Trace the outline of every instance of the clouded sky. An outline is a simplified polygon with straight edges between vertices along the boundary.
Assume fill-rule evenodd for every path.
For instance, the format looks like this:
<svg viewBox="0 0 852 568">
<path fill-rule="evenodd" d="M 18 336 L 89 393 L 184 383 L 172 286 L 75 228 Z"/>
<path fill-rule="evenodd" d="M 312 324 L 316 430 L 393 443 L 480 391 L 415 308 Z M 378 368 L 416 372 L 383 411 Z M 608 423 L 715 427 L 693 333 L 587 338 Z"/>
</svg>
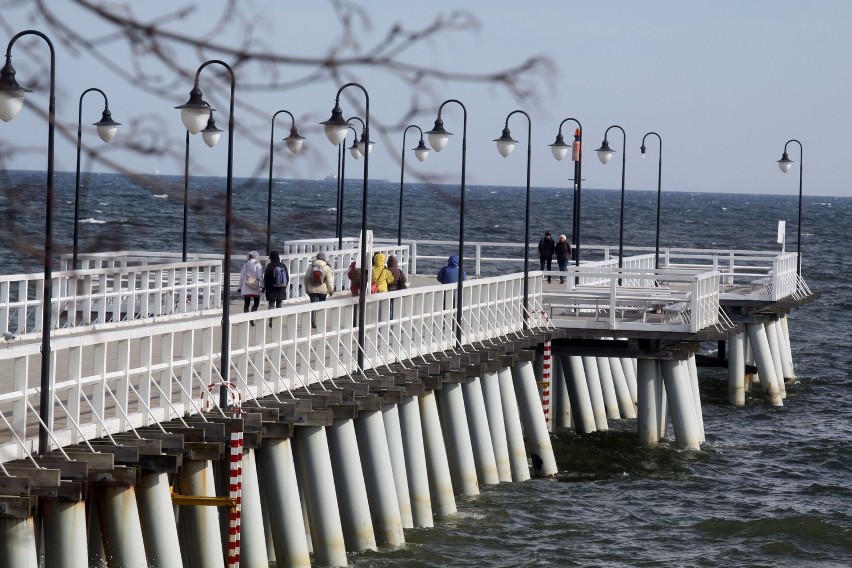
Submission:
<svg viewBox="0 0 852 568">
<path fill-rule="evenodd" d="M 545 55 L 554 63 L 553 71 L 535 79 L 536 101 L 519 102 L 504 90 L 492 86 L 449 81 L 430 83 L 430 106 L 411 119 L 426 130 L 432 127 L 438 104 L 447 97 L 462 100 L 468 112 L 467 177 L 469 184 L 524 185 L 527 125 L 522 116 L 512 116 L 511 132 L 520 143 L 509 159 L 499 156 L 492 141 L 500 135 L 507 113 L 520 107 L 532 116 L 532 186 L 568 187 L 573 173 L 570 162 L 554 160 L 547 145 L 553 143 L 560 120 L 569 116 L 580 119 L 584 128 L 584 186 L 592 188 L 620 188 L 622 140 L 620 132 L 610 131 L 609 144 L 618 154 L 604 167 L 594 155 L 607 127 L 616 123 L 626 130 L 626 188 L 655 189 L 659 152 L 656 141 L 648 143 L 648 157 L 642 160 L 639 150 L 643 134 L 654 130 L 662 136 L 664 191 L 797 194 L 799 147 L 789 149 L 797 167 L 784 176 L 776 166 L 787 139 L 796 138 L 805 146 L 804 192 L 811 195 L 852 195 L 850 84 L 852 80 L 852 4 L 846 0 L 795 1 L 787 0 L 714 1 L 664 0 L 591 2 L 568 0 L 500 0 L 405 2 L 397 0 L 362 1 L 373 27 L 356 26 L 357 39 L 365 48 L 377 41 L 394 21 L 413 29 L 462 6 L 482 24 L 476 33 L 454 33 L 431 40 L 402 58 L 454 72 L 486 72 L 516 65 L 532 55 Z M 93 85 L 107 91 L 114 118 L 125 125 L 117 136 L 132 136 L 132 117 L 146 112 L 162 115 L 165 126 L 160 133 L 173 141 L 174 155 L 166 159 L 116 151 L 110 156 L 139 173 L 182 174 L 184 131 L 174 106 L 183 103 L 192 84 L 192 70 L 167 101 L 137 91 L 100 62 L 66 49 L 56 36 L 57 53 L 58 118 L 75 126 L 79 93 Z M 337 154 L 317 123 L 328 118 L 338 86 L 324 81 L 269 94 L 244 89 L 259 77 L 238 75 L 235 118 L 268 141 L 270 116 L 281 107 L 292 111 L 306 140 L 306 152 L 295 157 L 279 146 L 276 152 L 276 175 L 319 179 L 335 172 Z M 288 1 L 254 0 L 246 4 L 263 17 L 254 22 L 273 51 L 301 56 L 322 57 L 338 28 L 329 4 L 315 0 Z M 373 120 L 387 124 L 398 123 L 411 97 L 406 88 L 386 74 L 355 67 L 345 70 L 368 89 Z M 458 179 L 463 115 L 457 106 L 445 107 L 444 126 L 455 135 L 447 147 L 421 164 L 409 157 L 405 172 L 437 174 L 448 183 Z M 44 120 L 28 107 L 12 123 L 0 123 L 2 144 L 37 149 L 46 143 Z M 370 160 L 371 178 L 398 179 L 402 128 L 380 137 Z M 32 3 L 0 2 L 5 27 L 0 28 L 0 43 L 26 28 L 51 29 L 43 20 L 32 18 Z M 46 2 L 55 15 L 81 32 L 101 37 L 107 28 L 64 0 Z M 256 173 L 270 149 L 238 135 L 234 143 L 236 175 Z M 227 143 L 210 150 L 193 139 L 193 168 L 208 175 L 223 175 Z M 221 1 L 205 0 L 190 18 L 172 26 L 177 31 L 207 30 L 221 13 Z M 29 50 L 16 46 L 12 53 L 18 81 L 26 87 L 35 84 Z M 153 0 L 130 5 L 146 18 L 197 2 Z M 5 166 L 16 169 L 44 169 L 44 156 L 36 150 L 12 158 Z M 57 170 L 74 170 L 74 140 L 57 139 Z M 86 95 L 83 124 L 98 121 L 103 102 Z M 202 63 L 196 52 L 176 50 L 174 55 L 190 71 Z M 107 47 L 105 53 L 116 65 L 130 67 L 121 49 Z M 357 112 L 358 92 L 342 104 L 347 117 Z M 44 86 L 27 97 L 35 105 L 45 106 Z M 227 126 L 227 107 L 219 98 L 217 124 Z M 278 118 L 276 138 L 287 136 L 288 120 Z M 90 145 L 100 144 L 92 129 L 83 132 Z M 416 136 L 409 132 L 406 147 L 416 147 Z M 235 41 L 233 31 L 216 41 Z M 33 54 L 43 48 L 31 41 Z"/>
</svg>

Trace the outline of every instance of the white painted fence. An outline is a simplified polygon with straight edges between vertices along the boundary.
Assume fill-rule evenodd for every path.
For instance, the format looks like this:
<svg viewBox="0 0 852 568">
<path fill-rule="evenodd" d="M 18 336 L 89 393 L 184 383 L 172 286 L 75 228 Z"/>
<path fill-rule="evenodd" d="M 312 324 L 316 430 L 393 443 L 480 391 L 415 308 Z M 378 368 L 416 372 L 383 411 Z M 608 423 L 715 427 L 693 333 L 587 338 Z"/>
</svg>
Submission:
<svg viewBox="0 0 852 568">
<path fill-rule="evenodd" d="M 222 381 L 219 371 L 221 319 L 210 317 L 114 329 L 95 334 L 80 334 L 53 338 L 51 376 L 54 423 L 49 425 L 53 444 L 62 446 L 198 413 L 209 385 Z M 292 388 L 326 389 L 337 381 L 350 381 L 357 368 L 356 296 L 337 294 L 327 302 L 293 304 L 277 309 L 231 315 L 231 358 L 230 381 L 240 390 L 244 407 L 260 397 L 293 398 Z M 405 290 L 368 296 L 364 372 L 370 378 L 373 368 L 418 357 L 433 358 L 433 354 L 455 349 L 455 284 L 413 287 Z M 40 347 L 36 342 L 9 344 L 0 355 L 0 462 L 20 458 L 33 451 L 37 439 L 39 387 Z M 463 345 L 495 338 L 522 330 L 523 274 L 468 281 L 464 284 Z M 530 288 L 531 326 L 546 325 L 540 314 L 541 277 L 533 277 Z M 316 329 L 311 329 L 311 312 L 316 310 Z"/>
<path fill-rule="evenodd" d="M 221 263 L 214 261 L 193 261 L 188 263 L 115 265 L 105 268 L 52 272 L 51 324 L 53 330 L 67 330 L 74 327 L 101 325 L 108 323 L 189 313 L 198 314 L 213 309 L 221 308 Z M 42 272 L 33 274 L 0 276 L 0 328 L 4 333 L 21 339 L 41 333 L 42 321 L 44 279 Z"/>
<path fill-rule="evenodd" d="M 609 266 L 611 261 L 589 266 L 569 267 L 567 272 L 543 273 L 565 276 L 566 282 L 558 289 L 544 291 L 542 303 L 547 307 L 554 325 L 569 328 L 646 331 L 663 331 L 677 333 L 695 333 L 709 327 L 722 331 L 731 327 L 730 321 L 720 308 L 720 275 L 717 271 L 681 270 L 655 270 L 651 268 L 620 268 Z"/>
</svg>

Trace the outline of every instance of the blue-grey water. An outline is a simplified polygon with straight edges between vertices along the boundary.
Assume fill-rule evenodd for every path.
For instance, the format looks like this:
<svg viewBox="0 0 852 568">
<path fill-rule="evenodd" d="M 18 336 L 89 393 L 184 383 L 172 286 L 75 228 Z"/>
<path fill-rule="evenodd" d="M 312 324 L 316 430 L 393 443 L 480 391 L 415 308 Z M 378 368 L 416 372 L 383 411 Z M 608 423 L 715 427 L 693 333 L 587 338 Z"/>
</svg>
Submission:
<svg viewBox="0 0 852 568">
<path fill-rule="evenodd" d="M 700 452 L 675 450 L 668 443 L 653 449 L 638 447 L 634 421 L 610 421 L 611 431 L 582 436 L 563 431 L 553 436 L 561 478 L 487 487 L 476 498 L 459 498 L 457 517 L 439 520 L 434 528 L 406 531 L 407 544 L 403 548 L 354 555 L 350 564 L 359 567 L 715 566 L 852 567 L 852 351 L 850 347 L 852 198 L 804 196 L 802 225 L 803 275 L 812 290 L 822 292 L 822 300 L 792 312 L 789 323 L 798 380 L 789 386 L 783 408 L 766 407 L 757 391 L 740 409 L 726 404 L 725 371 L 699 369 L 707 441 Z M 183 177 L 160 176 L 129 179 L 111 174 L 85 176 L 81 200 L 81 252 L 121 249 L 180 252 L 183 208 Z M 661 246 L 776 250 L 777 221 L 786 220 L 789 251 L 796 248 L 797 197 L 792 186 L 784 196 L 663 192 Z M 2 273 L 40 272 L 44 233 L 44 172 L 0 172 L 0 236 Z M 334 235 L 336 186 L 332 181 L 275 181 L 273 241 L 330 236 Z M 467 189 L 466 241 L 521 242 L 523 235 L 524 188 L 476 186 Z M 404 239 L 457 239 L 459 186 L 406 184 Z M 189 251 L 221 253 L 224 225 L 225 179 L 196 177 L 190 182 Z M 265 248 L 267 180 L 234 180 L 234 252 Z M 619 191 L 583 189 L 581 243 L 618 245 Z M 532 188 L 531 232 L 534 243 L 546 229 L 571 235 L 572 197 L 570 189 Z M 628 189 L 625 206 L 625 246 L 654 247 L 656 193 Z M 369 224 L 378 237 L 396 238 L 399 184 L 370 182 Z M 70 252 L 73 220 L 74 174 L 57 173 L 55 221 L 56 252 Z M 361 215 L 361 181 L 347 182 L 344 221 L 346 235 L 357 236 Z"/>
</svg>

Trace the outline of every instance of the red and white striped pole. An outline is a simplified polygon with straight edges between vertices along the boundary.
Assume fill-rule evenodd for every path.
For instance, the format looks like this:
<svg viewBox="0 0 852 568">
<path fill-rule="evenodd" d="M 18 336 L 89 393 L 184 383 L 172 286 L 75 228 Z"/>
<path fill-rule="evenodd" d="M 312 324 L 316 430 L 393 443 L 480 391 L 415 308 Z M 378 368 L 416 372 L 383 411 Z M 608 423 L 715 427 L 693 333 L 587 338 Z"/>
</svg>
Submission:
<svg viewBox="0 0 852 568">
<path fill-rule="evenodd" d="M 239 568 L 240 564 L 241 516 L 242 461 L 243 457 L 243 432 L 235 432 L 231 434 L 230 447 L 230 471 L 229 496 L 233 501 L 233 506 L 229 508 L 228 560 L 228 568 Z"/>
<path fill-rule="evenodd" d="M 543 411 L 548 431 L 552 431 L 552 421 L 550 413 L 550 407 L 552 367 L 551 346 L 551 341 L 544 342 L 543 349 L 542 379 L 539 383 L 539 388 Z"/>
</svg>

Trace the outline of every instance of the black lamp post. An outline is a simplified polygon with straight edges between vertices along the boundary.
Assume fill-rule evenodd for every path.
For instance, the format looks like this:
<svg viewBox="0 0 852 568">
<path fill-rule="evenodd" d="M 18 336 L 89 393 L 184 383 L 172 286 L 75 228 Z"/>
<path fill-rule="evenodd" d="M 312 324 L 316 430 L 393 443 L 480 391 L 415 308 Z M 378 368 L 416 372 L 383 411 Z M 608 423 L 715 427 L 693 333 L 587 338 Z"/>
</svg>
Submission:
<svg viewBox="0 0 852 568">
<path fill-rule="evenodd" d="M 429 149 L 424 143 L 422 130 L 418 125 L 410 124 L 404 130 L 401 157 L 400 189 L 399 200 L 398 228 L 397 245 L 401 247 L 401 238 L 403 218 L 403 193 L 404 181 L 405 159 L 405 145 L 406 135 L 409 129 L 416 128 L 420 133 L 420 138 L 418 146 L 412 149 L 417 159 L 422 162 L 428 157 Z"/>
<path fill-rule="evenodd" d="M 528 126 L 528 143 L 526 175 L 525 231 L 524 246 L 524 269 L 523 302 L 524 319 L 523 328 L 524 330 L 528 329 L 528 286 L 529 264 L 529 233 L 530 211 L 530 180 L 531 148 L 531 121 L 529 116 L 525 111 L 519 110 L 515 110 L 507 115 L 504 128 L 501 137 L 495 140 L 498 150 L 503 157 L 507 157 L 513 150 L 517 143 L 511 136 L 508 124 L 510 117 L 517 113 L 522 114 L 527 118 Z"/>
<path fill-rule="evenodd" d="M 342 111 L 339 105 L 340 96 L 343 90 L 351 86 L 359 88 L 364 94 L 366 101 L 364 127 L 361 141 L 363 142 L 364 157 L 362 212 L 360 261 L 361 269 L 361 285 L 359 290 L 358 333 L 358 366 L 363 372 L 364 366 L 364 356 L 366 345 L 365 327 L 366 283 L 370 281 L 367 252 L 367 236 L 368 175 L 370 147 L 369 138 L 369 95 L 366 89 L 358 83 L 350 82 L 339 88 L 335 100 L 335 104 L 330 118 L 322 123 L 327 137 L 332 144 L 338 145 L 344 140 L 349 128 L 349 124 L 343 117 Z"/>
<path fill-rule="evenodd" d="M 440 105 L 433 129 L 427 132 L 431 146 L 436 152 L 440 152 L 446 145 L 451 134 L 444 129 L 442 118 L 442 111 L 445 105 L 451 102 L 458 104 L 463 112 L 462 164 L 461 170 L 460 207 L 459 236 L 459 265 L 456 306 L 456 336 L 458 346 L 462 343 L 463 290 L 464 254 L 465 185 L 466 161 L 466 136 L 467 114 L 466 107 L 459 101 L 455 99 L 448 99 Z"/>
<path fill-rule="evenodd" d="M 609 146 L 607 138 L 608 132 L 613 128 L 617 128 L 622 132 L 623 138 L 621 185 L 621 199 L 620 210 L 619 233 L 619 268 L 623 268 L 623 239 L 624 217 L 625 191 L 625 176 L 626 154 L 626 135 L 622 127 L 616 125 L 612 125 L 606 129 L 604 139 L 600 148 L 596 151 L 599 159 L 603 164 L 607 164 L 610 160 L 614 152 Z"/>
<path fill-rule="evenodd" d="M 304 137 L 299 134 L 295 125 L 295 120 L 292 114 L 286 110 L 279 110 L 272 116 L 271 123 L 270 149 L 269 170 L 268 197 L 267 223 L 266 246 L 266 254 L 269 255 L 271 251 L 272 200 L 273 172 L 274 142 L 274 130 L 275 118 L 282 113 L 286 113 L 291 119 L 291 126 L 289 135 L 284 140 L 289 150 L 295 154 L 299 153 L 303 145 Z"/>
<path fill-rule="evenodd" d="M 25 30 L 12 37 L 6 49 L 6 62 L 0 73 L 0 119 L 7 122 L 14 118 L 23 106 L 25 93 L 31 91 L 18 85 L 15 76 L 16 72 L 11 63 L 11 50 L 14 43 L 21 37 L 27 35 L 36 35 L 46 42 L 50 51 L 50 78 L 48 112 L 48 136 L 45 216 L 46 220 L 44 256 L 42 312 L 42 329 L 39 415 L 41 421 L 39 427 L 39 454 L 44 455 L 48 452 L 49 446 L 48 430 L 52 427 L 53 387 L 50 380 L 51 348 L 52 260 L 53 232 L 54 170 L 55 90 L 55 52 L 53 44 L 44 33 L 34 30 Z"/>
<path fill-rule="evenodd" d="M 76 174 L 74 220 L 72 264 L 72 269 L 77 269 L 78 249 L 79 221 L 80 197 L 80 177 L 81 145 L 82 127 L 81 129 L 83 99 L 86 93 L 93 91 L 99 92 L 104 97 L 104 107 L 101 120 L 93 124 L 97 129 L 98 134 L 103 142 L 108 143 L 113 139 L 120 123 L 113 121 L 108 105 L 108 100 L 106 94 L 101 90 L 97 88 L 88 88 L 80 95 L 79 103 L 76 157 Z"/>
<path fill-rule="evenodd" d="M 342 143 L 339 147 L 339 172 L 338 195 L 337 218 L 337 227 L 336 232 L 338 239 L 338 250 L 342 250 L 343 226 L 343 216 L 345 196 L 345 172 L 346 150 L 347 152 L 345 137 Z M 360 159 L 361 155 L 358 144 L 358 134 L 354 127 L 349 125 L 347 130 L 351 130 L 354 135 L 352 146 L 348 150 L 351 156 L 355 159 Z M 347 123 L 354 119 L 361 121 L 358 117 L 351 117 Z"/>
<path fill-rule="evenodd" d="M 574 164 L 574 183 L 573 208 L 572 237 L 574 252 L 575 265 L 579 267 L 580 259 L 581 208 L 582 156 L 582 125 L 576 118 L 566 118 L 560 123 L 558 133 L 554 143 L 549 145 L 555 159 L 560 161 L 566 157 L 570 149 L 572 153 L 572 160 Z M 562 125 L 571 120 L 577 124 L 574 135 L 574 140 L 571 146 L 565 143 L 562 133 Z"/>
<path fill-rule="evenodd" d="M 185 144 L 184 183 L 183 218 L 182 245 L 182 262 L 187 262 L 187 239 L 188 217 L 189 195 L 189 141 L 190 133 L 187 129 Z M 202 137 L 208 147 L 213 148 L 219 141 L 222 131 L 221 129 L 217 128 L 213 116 L 213 110 L 210 110 L 207 126 L 201 131 Z"/>
<path fill-rule="evenodd" d="M 233 152 L 235 81 L 233 69 L 225 62 L 213 59 L 205 62 L 197 69 L 189 100 L 184 104 L 174 108 L 181 109 L 181 117 L 187 131 L 192 134 L 198 134 L 209 120 L 213 109 L 203 101 L 202 93 L 199 87 L 200 72 L 209 64 L 219 64 L 227 70 L 230 78 L 230 93 L 228 135 L 228 147 L 226 189 L 225 230 L 222 287 L 222 318 L 220 372 L 223 383 L 229 383 L 230 349 L 229 298 L 230 292 L 230 238 L 232 210 Z M 220 408 L 227 406 L 227 384 L 220 386 Z"/>
<path fill-rule="evenodd" d="M 786 173 L 790 171 L 793 161 L 788 158 L 787 147 L 791 142 L 797 143 L 800 148 L 799 188 L 797 235 L 797 275 L 801 277 L 801 239 L 802 217 L 802 199 L 803 195 L 802 188 L 802 177 L 803 151 L 801 142 L 796 139 L 790 139 L 785 144 L 784 151 L 781 159 L 777 162 L 782 172 Z"/>
<path fill-rule="evenodd" d="M 656 221 L 655 259 L 655 269 L 659 269 L 660 230 L 661 224 L 661 184 L 662 162 L 662 143 L 660 135 L 655 132 L 648 132 L 643 137 L 641 148 L 640 148 L 643 159 L 646 151 L 645 139 L 652 134 L 658 138 L 659 146 L 658 174 L 657 185 L 657 198 Z"/>
</svg>

